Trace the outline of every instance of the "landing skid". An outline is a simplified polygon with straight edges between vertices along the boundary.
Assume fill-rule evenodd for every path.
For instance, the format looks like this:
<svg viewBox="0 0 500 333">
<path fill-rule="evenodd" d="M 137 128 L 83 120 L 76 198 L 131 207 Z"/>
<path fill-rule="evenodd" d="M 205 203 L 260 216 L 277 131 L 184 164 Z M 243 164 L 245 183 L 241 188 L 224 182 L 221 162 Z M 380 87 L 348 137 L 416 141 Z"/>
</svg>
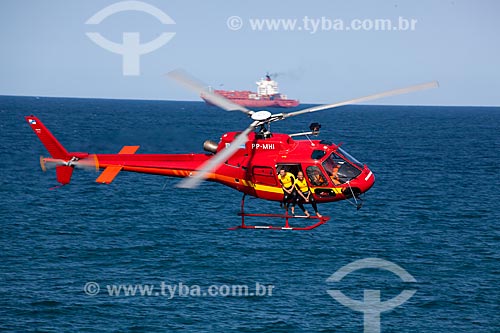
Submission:
<svg viewBox="0 0 500 333">
<path fill-rule="evenodd" d="M 238 214 L 238 216 L 241 216 L 241 225 L 236 226 L 228 229 L 230 230 L 243 229 L 259 229 L 282 230 L 310 230 L 315 228 L 327 222 L 331 218 L 327 216 L 318 217 L 314 216 L 308 217 L 304 215 L 289 215 L 287 211 L 285 214 L 263 214 L 245 213 L 244 208 L 245 195 L 244 194 L 241 203 L 241 210 Z M 258 217 L 277 218 L 281 218 L 285 219 L 285 226 L 260 225 L 249 225 L 245 224 L 245 217 Z M 303 219 L 307 221 L 312 220 L 319 220 L 315 223 L 304 227 L 299 227 L 291 226 L 288 219 Z"/>
</svg>

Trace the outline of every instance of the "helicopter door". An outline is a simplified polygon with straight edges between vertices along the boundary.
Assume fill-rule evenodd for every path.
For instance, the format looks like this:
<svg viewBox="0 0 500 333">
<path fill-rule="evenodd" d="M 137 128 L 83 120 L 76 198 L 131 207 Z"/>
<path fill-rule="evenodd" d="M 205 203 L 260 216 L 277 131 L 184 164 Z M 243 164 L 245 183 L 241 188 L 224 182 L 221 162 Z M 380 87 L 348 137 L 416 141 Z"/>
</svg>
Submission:
<svg viewBox="0 0 500 333">
<path fill-rule="evenodd" d="M 302 171 L 301 165 L 299 164 L 277 164 L 276 167 L 277 171 L 276 176 L 276 180 L 281 169 L 283 169 L 287 172 L 289 172 L 293 174 L 294 179 L 298 177 L 297 176 L 298 172 Z M 279 186 L 281 186 L 281 183 L 279 183 Z"/>
<path fill-rule="evenodd" d="M 259 184 L 271 186 L 276 186 L 277 182 L 274 173 L 273 168 L 269 167 L 258 166 L 254 166 L 252 170 L 253 178 L 253 180 L 255 184 Z"/>
<path fill-rule="evenodd" d="M 293 174 L 295 179 L 299 171 L 302 171 L 300 164 L 279 164 L 276 166 L 277 172 L 276 174 L 278 174 L 281 169 L 285 169 L 286 172 L 289 172 Z"/>
</svg>

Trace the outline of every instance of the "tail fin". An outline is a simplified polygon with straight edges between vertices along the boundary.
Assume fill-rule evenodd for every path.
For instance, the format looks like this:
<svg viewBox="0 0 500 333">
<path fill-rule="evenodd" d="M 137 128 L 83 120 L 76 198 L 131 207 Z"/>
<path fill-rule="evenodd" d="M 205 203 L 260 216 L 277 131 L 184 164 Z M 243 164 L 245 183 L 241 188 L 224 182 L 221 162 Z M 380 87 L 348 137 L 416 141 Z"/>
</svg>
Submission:
<svg viewBox="0 0 500 333">
<path fill-rule="evenodd" d="M 70 166 L 57 166 L 56 168 L 56 172 L 57 180 L 60 184 L 65 185 L 70 183 L 71 178 L 74 168 Z"/>
<path fill-rule="evenodd" d="M 69 153 L 37 117 L 31 115 L 25 117 L 25 118 L 31 127 L 52 157 L 55 158 L 66 159 L 70 157 Z"/>
<path fill-rule="evenodd" d="M 49 153 L 53 158 L 62 159 L 70 159 L 70 154 L 37 117 L 31 115 L 25 117 L 25 118 L 35 133 L 44 145 Z M 69 166 L 57 166 L 56 169 L 57 180 L 60 184 L 65 185 L 69 183 L 73 172 L 73 167 Z"/>
</svg>

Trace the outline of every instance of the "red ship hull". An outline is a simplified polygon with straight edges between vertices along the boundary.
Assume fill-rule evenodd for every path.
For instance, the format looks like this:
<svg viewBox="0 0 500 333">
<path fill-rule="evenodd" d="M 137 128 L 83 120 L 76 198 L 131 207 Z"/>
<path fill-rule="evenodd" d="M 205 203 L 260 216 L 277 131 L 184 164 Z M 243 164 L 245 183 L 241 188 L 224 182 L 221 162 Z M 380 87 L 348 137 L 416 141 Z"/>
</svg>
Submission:
<svg viewBox="0 0 500 333">
<path fill-rule="evenodd" d="M 288 99 L 282 98 L 279 94 L 272 96 L 267 97 L 262 96 L 256 97 L 256 93 L 249 91 L 234 91 L 214 90 L 213 92 L 224 97 L 229 100 L 236 104 L 248 107 L 261 108 L 266 107 L 289 108 L 296 107 L 301 103 L 297 100 Z M 213 105 L 203 96 L 200 97 L 208 104 Z"/>
</svg>

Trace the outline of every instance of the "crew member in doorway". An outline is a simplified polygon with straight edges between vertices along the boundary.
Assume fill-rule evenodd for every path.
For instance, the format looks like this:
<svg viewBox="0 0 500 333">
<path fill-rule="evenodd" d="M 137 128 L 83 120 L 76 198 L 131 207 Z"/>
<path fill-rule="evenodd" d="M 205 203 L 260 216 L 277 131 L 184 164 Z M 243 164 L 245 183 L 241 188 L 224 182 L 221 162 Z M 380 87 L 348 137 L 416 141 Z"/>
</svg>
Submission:
<svg viewBox="0 0 500 333">
<path fill-rule="evenodd" d="M 304 207 L 303 203 L 310 203 L 312 206 L 317 216 L 321 218 L 322 216 L 318 211 L 316 203 L 312 195 L 309 187 L 304 177 L 303 172 L 299 171 L 297 175 L 297 179 L 295 181 L 294 187 L 297 192 L 296 201 L 299 207 L 303 210 L 304 214 L 308 217 L 310 216 L 309 212 Z"/>
<path fill-rule="evenodd" d="M 283 167 L 279 172 L 278 178 L 281 184 L 284 194 L 282 205 L 284 205 L 287 211 L 288 211 L 289 206 L 292 202 L 292 214 L 294 213 L 296 193 L 295 187 L 294 186 L 295 182 L 295 178 L 293 174 L 289 172 L 288 173 Z"/>
</svg>

